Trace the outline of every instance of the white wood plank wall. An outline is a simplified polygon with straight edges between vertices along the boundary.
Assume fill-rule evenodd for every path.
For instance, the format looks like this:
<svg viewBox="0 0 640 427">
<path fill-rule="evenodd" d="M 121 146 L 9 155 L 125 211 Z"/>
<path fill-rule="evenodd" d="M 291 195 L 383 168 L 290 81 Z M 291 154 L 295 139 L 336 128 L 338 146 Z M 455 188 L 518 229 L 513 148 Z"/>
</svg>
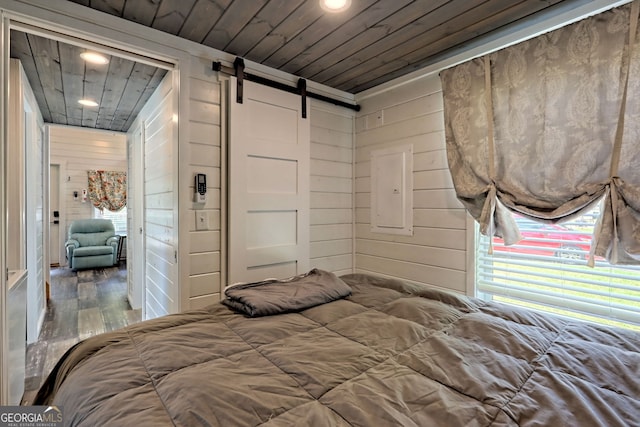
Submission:
<svg viewBox="0 0 640 427">
<path fill-rule="evenodd" d="M 49 168 L 44 156 L 44 149 L 43 132 L 44 122 L 37 105 L 37 101 L 24 71 L 21 69 L 23 95 L 31 111 L 25 118 L 25 125 L 31 129 L 27 134 L 26 158 L 28 159 L 26 167 L 27 175 L 27 208 L 26 221 L 28 229 L 27 236 L 27 261 L 28 277 L 27 300 L 27 342 L 31 343 L 37 340 L 45 313 L 46 305 L 45 285 L 49 260 L 45 253 L 44 231 L 46 226 L 45 221 L 49 220 L 48 212 L 44 211 L 44 193 L 48 191 L 42 178 L 49 175 L 44 168 Z"/>
<path fill-rule="evenodd" d="M 361 101 L 361 109 L 356 118 L 356 271 L 400 278 L 460 292 L 466 292 L 466 214 L 462 206 L 456 198 L 447 164 L 444 131 L 443 104 L 440 80 L 438 76 L 430 76 Z M 372 150 L 389 147 L 397 144 L 412 144 L 414 148 L 413 195 L 414 203 L 413 210 L 414 236 L 401 236 L 370 232 L 370 154 Z"/>
<path fill-rule="evenodd" d="M 334 272 L 339 275 L 353 272 L 353 134 L 354 112 L 312 99 L 310 116 L 311 122 L 310 205 L 310 266 Z"/>
<path fill-rule="evenodd" d="M 48 167 L 43 160 L 43 140 L 41 131 L 43 124 L 42 120 L 39 116 L 36 128 L 32 135 L 32 146 L 26 153 L 32 161 L 31 176 L 35 176 L 33 184 L 35 191 L 33 198 L 33 211 L 27 216 L 35 219 L 32 224 L 36 227 L 28 237 L 33 243 L 33 252 L 29 251 L 27 256 L 29 273 L 28 306 L 28 342 L 33 342 L 37 340 L 46 305 L 45 284 L 46 280 L 45 267 L 45 260 L 44 231 L 44 221 L 48 220 L 48 212 L 44 212 L 44 197 L 43 178 L 44 172 L 43 167 Z M 31 93 L 32 105 L 37 105 L 35 98 Z M 28 203 L 28 208 L 32 207 Z M 31 257 L 33 262 L 29 262 Z"/>
<path fill-rule="evenodd" d="M 43 176 L 45 167 L 49 166 L 43 162 L 43 144 L 42 131 L 44 123 L 37 106 L 37 101 L 21 64 L 17 59 L 10 59 L 10 68 L 11 90 L 9 104 L 10 123 L 15 124 L 10 129 L 10 140 L 14 142 L 8 146 L 10 166 L 20 165 L 15 170 L 17 176 L 23 175 L 24 179 L 16 179 L 16 176 L 10 176 L 8 190 L 8 200 L 14 202 L 9 212 L 9 219 L 13 212 L 25 219 L 25 223 L 11 222 L 7 232 L 11 243 L 7 256 L 7 264 L 10 270 L 20 270 L 27 269 L 26 306 L 27 342 L 37 341 L 41 321 L 44 317 L 45 304 L 44 235 L 45 218 L 43 209 L 44 199 Z M 13 168 L 9 168 L 10 172 L 14 172 Z M 26 190 L 25 194 L 19 193 Z"/>
<path fill-rule="evenodd" d="M 78 127 L 57 125 L 50 125 L 50 164 L 60 164 L 61 179 L 60 188 L 60 217 L 61 225 L 60 232 L 66 237 L 68 227 L 73 220 L 93 217 L 93 206 L 88 200 L 84 204 L 81 200 L 81 191 L 88 188 L 87 170 L 96 170 L 127 171 L 127 157 L 126 134 Z M 78 200 L 74 200 L 73 191 L 78 191 Z M 64 256 L 61 252 L 61 265 L 66 263 Z"/>
<path fill-rule="evenodd" d="M 16 59 L 10 59 L 10 86 L 12 90 L 9 94 L 9 119 L 13 125 L 8 127 L 8 143 L 6 147 L 6 171 L 5 175 L 7 179 L 6 200 L 13 202 L 7 205 L 6 213 L 8 226 L 6 230 L 7 248 L 6 265 L 9 270 L 22 270 L 26 268 L 26 253 L 25 238 L 26 232 L 25 215 L 26 197 L 25 192 L 26 184 L 25 180 L 26 150 L 24 130 L 24 117 L 22 85 L 22 69 L 20 61 Z"/>
<path fill-rule="evenodd" d="M 188 228 L 188 263 L 185 267 L 188 271 L 188 290 L 189 308 L 199 308 L 220 301 L 221 295 L 221 138 L 221 85 L 217 77 L 217 73 L 211 70 L 211 59 L 192 57 L 191 62 L 189 84 L 189 132 L 187 176 L 189 183 L 189 190 L 181 194 L 181 204 L 186 207 L 186 220 Z M 204 205 L 193 203 L 194 185 L 193 178 L 196 173 L 205 173 L 207 177 L 207 199 Z M 208 230 L 196 230 L 196 215 L 204 211 L 208 219 Z"/>
<path fill-rule="evenodd" d="M 168 74 L 150 98 L 140 114 L 144 121 L 144 193 L 145 209 L 144 213 L 145 275 L 145 320 L 179 311 L 178 275 L 177 254 L 178 244 L 177 239 L 178 210 L 176 205 L 177 193 L 177 144 L 176 119 L 174 107 L 174 98 L 176 91 L 173 85 L 172 76 Z"/>
</svg>

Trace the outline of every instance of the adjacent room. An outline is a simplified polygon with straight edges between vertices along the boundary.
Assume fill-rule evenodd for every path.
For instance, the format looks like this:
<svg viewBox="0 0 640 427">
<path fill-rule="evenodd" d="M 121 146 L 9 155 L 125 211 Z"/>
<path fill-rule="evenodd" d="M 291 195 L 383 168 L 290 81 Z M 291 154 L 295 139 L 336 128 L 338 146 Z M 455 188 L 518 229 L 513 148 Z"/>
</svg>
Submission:
<svg viewBox="0 0 640 427">
<path fill-rule="evenodd" d="M 478 1 L 296 0 L 286 1 L 0 0 L 3 13 L 1 143 L 2 177 L 0 266 L 8 272 L 0 278 L 0 404 L 49 409 L 65 425 L 355 425 L 426 426 L 640 425 L 640 157 L 639 145 L 640 79 L 639 0 Z"/>
<path fill-rule="evenodd" d="M 23 133 L 16 132 L 15 137 L 24 139 L 23 151 L 12 151 L 10 165 L 21 165 L 28 178 L 16 189 L 25 188 L 28 205 L 26 223 L 9 229 L 9 242 L 32 244 L 28 249 L 23 245 L 10 253 L 9 263 L 15 271 L 25 263 L 38 272 L 26 280 L 27 293 L 16 293 L 22 299 L 9 302 L 26 311 L 25 323 L 13 331 L 26 329 L 27 339 L 26 393 L 37 389 L 44 373 L 49 371 L 63 353 L 81 339 L 140 321 L 145 290 L 139 277 L 141 257 L 132 257 L 127 264 L 127 246 L 137 247 L 153 236 L 135 232 L 127 242 L 128 229 L 144 229 L 143 180 L 157 179 L 167 173 L 141 169 L 133 164 L 143 157 L 144 143 L 150 152 L 156 144 L 170 151 L 173 123 L 170 65 L 142 57 L 101 50 L 101 46 L 55 35 L 48 37 L 31 32 L 10 30 L 10 70 L 13 92 L 10 99 L 13 108 L 11 122 L 20 122 L 19 111 L 24 111 Z M 19 218 L 21 204 L 11 204 L 10 218 Z M 48 213 L 44 209 L 44 195 L 48 196 Z M 29 233 L 27 223 L 40 232 Z M 48 238 L 44 236 L 45 220 Z M 143 127 L 153 122 L 154 128 Z"/>
</svg>

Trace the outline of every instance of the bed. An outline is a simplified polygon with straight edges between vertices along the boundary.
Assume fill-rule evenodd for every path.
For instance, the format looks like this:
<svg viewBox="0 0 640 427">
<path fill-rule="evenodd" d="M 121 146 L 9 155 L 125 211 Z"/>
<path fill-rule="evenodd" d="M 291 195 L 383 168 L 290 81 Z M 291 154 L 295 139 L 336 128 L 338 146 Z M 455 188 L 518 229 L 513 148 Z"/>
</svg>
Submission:
<svg viewBox="0 0 640 427">
<path fill-rule="evenodd" d="M 286 282 L 268 281 L 241 287 L 248 298 L 147 321 L 82 341 L 65 354 L 41 388 L 34 404 L 61 406 L 67 425 L 172 426 L 640 426 L 640 333 L 580 323 L 380 277 L 358 274 L 337 277 L 317 269 Z M 321 297 L 306 295 L 304 289 L 321 289 Z"/>
</svg>

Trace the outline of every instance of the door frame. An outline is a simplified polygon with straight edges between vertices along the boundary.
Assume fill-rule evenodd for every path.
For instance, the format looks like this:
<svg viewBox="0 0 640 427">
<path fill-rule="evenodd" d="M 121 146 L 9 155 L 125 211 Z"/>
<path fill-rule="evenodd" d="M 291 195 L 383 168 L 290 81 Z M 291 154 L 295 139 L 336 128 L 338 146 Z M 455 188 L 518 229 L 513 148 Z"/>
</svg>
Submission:
<svg viewBox="0 0 640 427">
<path fill-rule="evenodd" d="M 150 37 L 147 28 L 140 29 L 127 24 L 108 25 L 118 18 L 108 16 L 101 20 L 96 19 L 97 11 L 80 9 L 71 4 L 56 2 L 38 5 L 0 0 L 0 149 L 0 166 L 6 163 L 5 148 L 9 139 L 7 127 L 9 106 L 9 68 L 10 34 L 11 29 L 33 33 L 45 37 L 90 48 L 96 48 L 109 54 L 122 57 L 169 70 L 174 73 L 174 89 L 179 102 L 174 105 L 175 117 L 180 117 L 181 106 L 188 104 L 187 92 L 180 91 L 180 82 L 184 84 L 190 65 L 191 55 L 187 49 L 172 47 L 167 38 Z M 6 210 L 7 204 L 6 193 L 7 177 L 0 170 L 0 255 L 0 379 L 0 405 L 6 405 L 8 400 L 8 352 L 7 285 L 6 268 L 7 244 L 6 240 L 7 224 Z M 45 130 L 45 150 L 47 167 L 43 167 L 43 174 L 47 180 L 45 188 L 49 187 L 48 177 L 49 143 L 48 132 Z M 180 269 L 178 263 L 177 284 L 178 305 L 182 306 L 183 287 L 179 287 L 185 273 Z M 176 153 L 180 150 L 179 140 L 186 138 L 186 127 L 180 127 L 174 142 Z M 48 220 L 43 228 L 44 241 L 49 242 Z M 175 181 L 181 182 L 179 163 L 177 166 Z M 48 255 L 45 257 L 47 282 L 49 280 Z M 176 230 L 182 230 L 179 219 L 176 217 Z M 47 196 L 43 208 L 49 209 Z M 63 230 L 67 227 L 61 220 L 60 226 Z M 178 247 L 176 238 L 176 251 L 181 254 Z M 182 114 L 188 113 L 185 107 Z M 61 171 L 61 178 L 65 174 Z"/>
<path fill-rule="evenodd" d="M 8 292 L 7 247 L 7 217 L 6 213 L 7 203 L 6 151 L 7 143 L 9 139 L 7 126 L 9 110 L 9 51 L 10 47 L 9 34 L 9 19 L 0 14 L 0 51 L 3 55 L 0 59 L 0 144 L 0 163 L 2 171 L 0 175 L 0 292 L 0 375 L 3 379 L 0 383 L 0 405 L 7 405 L 9 397 L 8 376 L 8 329 L 7 302 Z"/>
<path fill-rule="evenodd" d="M 130 305 L 135 308 L 131 300 L 140 307 L 143 320 L 146 314 L 146 295 L 144 283 L 146 262 L 136 262 L 136 253 L 145 254 L 144 231 L 144 211 L 145 207 L 144 194 L 144 132 L 145 120 L 140 120 L 136 128 L 129 132 L 127 140 L 128 148 L 128 181 L 134 189 L 134 194 L 143 196 L 133 198 L 133 214 L 127 225 L 127 262 L 129 262 L 130 253 L 135 263 L 133 269 L 127 269 L 127 286 Z M 136 301 L 129 291 L 131 283 L 135 284 L 138 280 L 138 288 L 133 290 L 139 293 Z"/>
<path fill-rule="evenodd" d="M 65 241 L 66 219 L 64 207 L 63 202 L 62 204 L 63 196 L 62 191 L 63 177 L 66 176 L 67 162 L 66 160 L 55 158 L 50 158 L 47 155 L 48 164 L 49 171 L 52 165 L 58 165 L 58 178 L 57 195 L 59 204 L 58 209 L 60 213 L 58 226 L 59 228 L 58 241 L 56 245 L 58 249 L 59 266 L 63 267 L 67 265 L 66 256 L 62 249 Z M 46 188 L 49 190 L 45 197 L 47 210 L 47 215 L 51 216 L 51 193 L 52 189 L 49 172 L 47 174 Z M 44 237 L 51 246 L 50 222 L 48 219 L 46 224 L 50 224 Z M 49 126 L 45 125 L 46 130 L 47 150 L 48 152 L 49 142 Z M 50 259 L 47 259 L 46 267 L 50 270 Z"/>
</svg>

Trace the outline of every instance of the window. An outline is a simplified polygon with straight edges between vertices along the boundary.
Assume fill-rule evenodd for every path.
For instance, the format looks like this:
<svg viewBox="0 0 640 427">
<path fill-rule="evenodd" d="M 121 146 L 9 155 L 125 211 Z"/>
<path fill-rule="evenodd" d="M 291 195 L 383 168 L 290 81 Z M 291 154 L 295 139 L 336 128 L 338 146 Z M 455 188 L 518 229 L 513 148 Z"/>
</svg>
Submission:
<svg viewBox="0 0 640 427">
<path fill-rule="evenodd" d="M 478 232 L 476 227 L 476 273 L 477 293 L 480 298 L 498 301 L 558 314 L 563 316 L 631 329 L 640 331 L 640 266 L 614 266 L 598 257 L 594 269 L 587 266 L 593 229 L 600 212 L 597 206 L 594 210 L 571 221 L 560 224 L 547 224 L 539 223 L 514 215 L 523 239 L 518 244 L 506 247 L 500 238 L 494 238 L 494 255 L 487 255 L 489 239 Z"/>
<path fill-rule="evenodd" d="M 94 218 L 110 219 L 113 223 L 115 228 L 115 233 L 123 236 L 127 234 L 127 209 L 125 205 L 120 211 L 114 212 L 104 209 L 102 212 L 98 209 L 94 207 Z"/>
</svg>

